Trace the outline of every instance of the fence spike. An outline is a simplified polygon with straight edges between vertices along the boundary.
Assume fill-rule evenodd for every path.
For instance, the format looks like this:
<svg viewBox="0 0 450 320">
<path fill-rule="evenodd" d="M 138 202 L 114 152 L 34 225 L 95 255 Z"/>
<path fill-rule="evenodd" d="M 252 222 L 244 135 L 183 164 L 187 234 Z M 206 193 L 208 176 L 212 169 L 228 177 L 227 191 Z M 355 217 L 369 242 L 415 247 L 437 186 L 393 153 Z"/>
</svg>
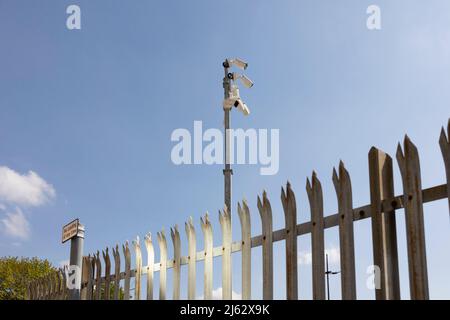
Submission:
<svg viewBox="0 0 450 320">
<path fill-rule="evenodd" d="M 120 298 L 120 271 L 121 264 L 119 248 L 118 244 L 116 244 L 115 249 L 113 246 L 113 254 L 115 266 L 114 288 L 114 291 L 113 296 L 114 300 L 119 300 Z"/>
<path fill-rule="evenodd" d="M 41 288 L 40 284 L 38 280 L 35 280 L 34 283 L 35 296 L 35 300 L 40 300 L 42 292 L 41 293 Z"/>
<path fill-rule="evenodd" d="M 28 282 L 26 285 L 26 293 L 25 300 L 32 300 L 32 282 Z"/>
<path fill-rule="evenodd" d="M 33 281 L 32 282 L 32 300 L 38 300 L 39 295 L 37 281 L 35 280 Z"/>
<path fill-rule="evenodd" d="M 174 251 L 173 268 L 173 300 L 179 300 L 180 298 L 180 272 L 181 264 L 180 266 L 181 258 L 180 237 L 178 227 L 178 225 L 175 225 L 171 230 L 171 235 L 173 246 Z"/>
<path fill-rule="evenodd" d="M 83 298 L 87 300 L 92 300 L 93 298 L 93 271 L 91 259 L 90 255 L 83 257 L 83 270 L 82 272 L 83 276 L 82 277 L 86 283 L 85 290 L 84 288 L 83 294 Z M 65 266 L 65 270 L 66 280 L 68 277 L 68 268 L 69 267 Z M 68 294 L 68 292 L 65 293 Z"/>
<path fill-rule="evenodd" d="M 154 267 L 154 249 L 152 241 L 151 233 L 148 233 L 145 237 L 145 244 L 147 252 L 147 300 L 153 300 L 153 289 Z"/>
<path fill-rule="evenodd" d="M 41 298 L 42 293 L 41 288 L 40 281 L 38 278 L 36 281 L 35 279 L 36 293 L 36 299 L 34 300 L 40 300 Z"/>
<path fill-rule="evenodd" d="M 102 250 L 102 254 L 105 264 L 105 277 L 104 296 L 104 300 L 110 300 L 110 280 L 111 264 L 110 260 L 109 251 L 107 247 L 103 252 Z"/>
<path fill-rule="evenodd" d="M 257 198 L 257 204 L 260 215 L 262 222 L 262 238 L 263 270 L 263 300 L 273 300 L 273 230 L 272 211 L 269 199 L 267 198 L 267 194 L 264 189 L 262 197 L 262 202 L 259 196 Z"/>
<path fill-rule="evenodd" d="M 238 201 L 238 214 L 240 219 L 241 227 L 242 249 L 242 299 L 247 300 L 251 299 L 251 222 L 249 210 L 246 199 L 242 200 L 242 206 Z"/>
<path fill-rule="evenodd" d="M 60 300 L 65 300 L 66 298 L 67 282 L 66 271 L 65 273 L 66 266 L 63 266 L 65 267 L 59 269 L 61 280 L 61 285 Z M 82 284 L 82 290 L 83 288 L 83 282 Z M 83 267 L 83 264 L 82 265 Z"/>
<path fill-rule="evenodd" d="M 188 221 L 185 224 L 185 228 L 187 236 L 188 242 L 188 299 L 191 300 L 195 299 L 196 291 L 196 237 L 194 225 L 192 216 L 190 216 Z"/>
<path fill-rule="evenodd" d="M 57 300 L 61 300 L 62 284 L 62 276 L 61 271 L 62 270 L 58 269 L 56 271 L 56 292 L 55 299 Z"/>
<path fill-rule="evenodd" d="M 167 271 L 167 242 L 166 240 L 164 228 L 163 227 L 162 231 L 157 233 L 157 235 L 160 251 L 160 278 L 159 299 L 161 300 L 165 300 L 166 298 L 166 293 Z"/>
<path fill-rule="evenodd" d="M 45 277 L 41 278 L 40 282 L 42 290 L 41 299 L 39 300 L 46 300 L 47 298 L 47 286 L 48 288 L 47 283 Z"/>
<path fill-rule="evenodd" d="M 60 299 L 61 281 L 60 273 L 58 269 L 55 272 L 55 289 L 54 298 L 55 300 L 59 300 Z"/>
<path fill-rule="evenodd" d="M 42 284 L 43 292 L 42 300 L 47 300 L 48 298 L 48 288 L 49 288 L 47 279 L 46 278 L 45 276 L 42 280 Z"/>
<path fill-rule="evenodd" d="M 281 191 L 281 200 L 285 217 L 286 247 L 286 295 L 288 300 L 298 300 L 298 275 L 297 242 L 297 231 L 296 233 L 297 218 L 295 194 L 292 190 L 289 180 L 286 185 L 286 192 L 282 186 Z"/>
<path fill-rule="evenodd" d="M 62 277 L 60 269 L 58 269 L 55 271 L 56 281 L 56 286 L 55 299 L 57 300 L 61 300 L 62 284 Z"/>
<path fill-rule="evenodd" d="M 232 271 L 231 250 L 232 240 L 231 217 L 231 213 L 225 204 L 223 211 L 219 211 L 219 221 L 221 226 L 222 232 L 222 299 L 227 300 L 232 300 Z"/>
<path fill-rule="evenodd" d="M 47 300 L 48 298 L 49 287 L 47 277 L 43 277 L 41 280 L 43 292 L 42 296 L 42 300 Z"/>
<path fill-rule="evenodd" d="M 99 254 L 99 251 L 97 251 L 94 257 L 95 257 L 96 274 L 95 287 L 95 300 L 101 300 L 101 272 L 102 274 L 101 262 Z"/>
<path fill-rule="evenodd" d="M 352 192 L 350 176 L 344 165 L 342 159 L 339 164 L 339 176 L 337 173 L 335 168 L 333 168 L 333 181 L 338 199 L 339 223 L 340 252 L 341 272 L 341 281 L 342 299 L 347 300 L 352 300 L 356 299 L 355 261 L 354 258 L 354 243 L 353 220 L 353 215 Z"/>
<path fill-rule="evenodd" d="M 204 263 L 204 300 L 212 300 L 212 290 L 213 268 L 212 264 L 213 260 L 213 246 L 212 229 L 208 213 L 206 213 L 204 218 L 201 218 L 201 225 L 202 231 L 204 235 L 204 241 L 205 247 L 204 252 L 205 256 Z"/>
<path fill-rule="evenodd" d="M 59 270 L 56 270 L 54 273 L 54 284 L 55 282 L 54 288 L 54 292 L 53 299 L 55 300 L 59 300 L 59 297 L 61 285 L 61 281 L 60 277 Z"/>
<path fill-rule="evenodd" d="M 39 290 L 38 283 L 36 280 L 32 282 L 33 299 L 34 300 L 38 300 L 39 296 Z"/>
<path fill-rule="evenodd" d="M 48 290 L 48 295 L 47 300 L 51 300 L 53 299 L 54 281 L 53 273 L 51 273 L 47 276 Z"/>
<path fill-rule="evenodd" d="M 311 218 L 311 242 L 312 264 L 312 273 L 313 295 L 313 300 L 325 300 L 325 280 L 324 273 L 325 275 L 324 246 L 324 229 L 323 206 L 323 194 L 321 184 L 315 171 L 313 170 L 311 182 L 307 177 L 306 188 L 310 206 Z"/>
<path fill-rule="evenodd" d="M 124 255 L 125 263 L 125 268 L 124 289 L 124 300 L 129 300 L 130 298 L 130 288 L 131 268 L 131 255 L 129 247 L 129 244 L 128 239 L 123 246 L 122 244 L 122 250 Z"/>
<path fill-rule="evenodd" d="M 425 236 L 424 229 L 423 206 L 420 165 L 418 150 L 406 134 L 404 141 L 404 154 L 402 150 L 400 143 L 397 150 L 397 159 L 400 169 L 402 177 L 404 194 L 403 197 L 405 213 L 409 273 L 411 299 L 418 300 L 429 299 L 428 281 L 426 257 Z"/>
<path fill-rule="evenodd" d="M 52 300 L 54 299 L 55 287 L 55 282 L 54 273 L 52 272 L 48 275 L 47 280 L 49 284 L 49 293 L 48 300 Z"/>
<path fill-rule="evenodd" d="M 27 289 L 28 291 L 27 300 L 34 300 L 34 282 L 32 281 L 31 280 L 28 284 L 28 289 Z"/>
<path fill-rule="evenodd" d="M 45 296 L 44 300 L 49 300 L 50 292 L 50 285 L 48 277 L 48 276 L 49 275 L 45 276 L 43 280 L 44 282 L 45 293 L 44 298 Z"/>
<path fill-rule="evenodd" d="M 140 300 L 141 294 L 141 284 L 142 264 L 142 256 L 140 242 L 139 236 L 137 236 L 135 241 L 133 241 L 133 243 L 135 251 L 135 261 L 136 265 L 135 280 L 135 291 L 134 300 Z"/>
<path fill-rule="evenodd" d="M 450 119 L 448 120 L 447 129 L 447 136 L 444 127 L 442 127 L 442 128 L 439 141 L 440 147 L 444 161 L 446 174 L 447 186 L 447 196 L 449 203 L 449 215 L 450 213 Z"/>
<path fill-rule="evenodd" d="M 38 280 L 37 281 L 39 293 L 38 300 L 44 300 L 45 292 L 45 288 L 44 283 L 42 278 L 41 278 Z"/>
<path fill-rule="evenodd" d="M 30 289 L 29 289 L 30 291 L 29 300 L 36 300 L 35 283 L 34 281 L 30 281 L 29 285 Z"/>
<path fill-rule="evenodd" d="M 370 193 L 371 200 L 370 211 L 372 226 L 373 256 L 374 265 L 379 267 L 380 271 L 380 287 L 375 289 L 375 295 L 377 300 L 395 300 L 400 299 L 398 260 L 397 247 L 396 224 L 395 209 L 389 211 L 383 210 L 383 201 L 394 198 L 394 190 L 392 160 L 390 156 L 377 148 L 372 147 L 368 154 L 369 161 Z"/>
</svg>

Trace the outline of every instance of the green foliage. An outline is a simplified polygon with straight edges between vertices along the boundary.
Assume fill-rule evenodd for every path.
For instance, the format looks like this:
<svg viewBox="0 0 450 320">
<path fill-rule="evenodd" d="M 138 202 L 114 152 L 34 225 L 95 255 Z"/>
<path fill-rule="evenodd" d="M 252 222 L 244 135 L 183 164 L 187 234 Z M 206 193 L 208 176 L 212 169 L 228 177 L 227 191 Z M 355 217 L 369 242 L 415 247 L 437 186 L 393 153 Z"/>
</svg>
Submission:
<svg viewBox="0 0 450 320">
<path fill-rule="evenodd" d="M 115 284 L 114 282 L 110 283 L 109 294 L 110 300 L 112 300 L 114 296 Z M 101 299 L 105 299 L 105 285 L 106 284 L 102 283 L 101 288 Z M 119 299 L 122 300 L 124 299 L 124 292 L 123 288 L 119 286 Z"/>
<path fill-rule="evenodd" d="M 27 286 L 29 282 L 45 276 L 56 270 L 48 260 L 43 260 L 36 258 L 2 257 L 0 259 L 0 300 L 22 300 L 26 298 Z"/>
</svg>

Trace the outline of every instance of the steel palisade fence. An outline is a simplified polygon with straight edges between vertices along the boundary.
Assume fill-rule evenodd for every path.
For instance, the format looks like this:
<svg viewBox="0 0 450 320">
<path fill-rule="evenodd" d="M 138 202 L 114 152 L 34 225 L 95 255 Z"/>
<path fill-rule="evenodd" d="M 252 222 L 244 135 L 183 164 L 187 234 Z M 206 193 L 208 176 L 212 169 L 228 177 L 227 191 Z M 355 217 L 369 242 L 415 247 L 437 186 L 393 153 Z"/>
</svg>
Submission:
<svg viewBox="0 0 450 320">
<path fill-rule="evenodd" d="M 262 234 L 251 237 L 251 215 L 246 201 L 237 204 L 241 228 L 241 240 L 232 242 L 231 217 L 226 207 L 218 213 L 223 243 L 214 248 L 212 225 L 208 214 L 201 218 L 200 224 L 204 240 L 204 249 L 197 252 L 195 227 L 191 217 L 185 224 L 188 247 L 187 255 L 181 256 L 179 230 L 177 226 L 170 229 L 174 255 L 169 259 L 167 255 L 167 242 L 164 230 L 156 234 L 161 260 L 154 262 L 155 247 L 151 233 L 145 236 L 144 243 L 147 254 L 146 266 L 142 261 L 141 244 L 138 237 L 133 243 L 136 269 L 131 269 L 131 250 L 128 242 L 113 249 L 114 270 L 112 274 L 109 249 L 83 258 L 81 299 L 89 300 L 130 299 L 130 282 L 134 279 L 134 299 L 154 299 L 154 276 L 159 273 L 159 299 L 167 299 L 167 270 L 173 268 L 172 299 L 180 299 L 180 267 L 187 265 L 187 299 L 196 299 L 196 263 L 204 261 L 204 299 L 213 299 L 213 257 L 222 257 L 222 299 L 232 299 L 232 254 L 241 251 L 242 299 L 251 299 L 252 248 L 262 246 L 262 297 L 266 300 L 273 299 L 273 242 L 286 241 L 286 298 L 294 300 L 298 299 L 297 236 L 311 234 L 312 269 L 312 299 L 325 299 L 324 229 L 339 226 L 341 283 L 342 299 L 348 300 L 357 299 L 355 273 L 354 221 L 370 218 L 372 226 L 373 264 L 380 267 L 380 289 L 375 290 L 376 299 L 400 299 L 400 293 L 395 210 L 404 209 L 407 245 L 410 299 L 429 299 L 429 295 L 424 227 L 423 204 L 447 198 L 450 206 L 450 119 L 446 131 L 442 128 L 439 141 L 445 165 L 447 183 L 422 190 L 418 150 L 406 135 L 402 147 L 399 142 L 396 155 L 402 178 L 403 194 L 394 196 L 393 161 L 389 155 L 374 147 L 369 150 L 370 204 L 353 208 L 351 179 L 343 161 L 333 170 L 332 179 L 336 192 L 339 212 L 324 217 L 321 183 L 314 171 L 305 183 L 310 206 L 311 221 L 297 225 L 297 213 L 295 195 L 289 183 L 281 190 L 281 200 L 285 217 L 285 228 L 273 231 L 271 203 L 266 192 L 257 197 L 257 205 L 262 223 Z M 67 299 L 66 276 L 62 269 L 45 278 L 30 283 L 28 293 L 29 299 Z M 141 283 L 142 276 L 146 276 L 146 294 L 144 298 Z M 121 257 L 125 262 L 125 269 L 120 271 Z"/>
</svg>

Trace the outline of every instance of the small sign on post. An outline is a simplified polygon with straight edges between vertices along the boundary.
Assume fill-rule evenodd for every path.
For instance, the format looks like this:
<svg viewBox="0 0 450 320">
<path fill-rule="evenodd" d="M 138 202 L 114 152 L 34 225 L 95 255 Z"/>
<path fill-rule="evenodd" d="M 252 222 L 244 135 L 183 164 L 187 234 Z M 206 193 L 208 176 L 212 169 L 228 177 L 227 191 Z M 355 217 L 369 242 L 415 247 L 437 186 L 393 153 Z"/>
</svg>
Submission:
<svg viewBox="0 0 450 320">
<path fill-rule="evenodd" d="M 83 251 L 84 237 L 84 226 L 80 224 L 79 219 L 76 219 L 71 222 L 67 224 L 63 227 L 62 234 L 62 244 L 70 240 L 70 260 L 68 268 L 66 270 L 67 276 L 67 280 L 66 285 L 69 290 L 69 300 L 80 300 L 81 296 L 81 286 L 82 264 Z"/>
<path fill-rule="evenodd" d="M 62 243 L 64 243 L 69 240 L 78 235 L 79 227 L 79 219 L 76 219 L 74 220 L 63 227 L 62 236 Z"/>
</svg>

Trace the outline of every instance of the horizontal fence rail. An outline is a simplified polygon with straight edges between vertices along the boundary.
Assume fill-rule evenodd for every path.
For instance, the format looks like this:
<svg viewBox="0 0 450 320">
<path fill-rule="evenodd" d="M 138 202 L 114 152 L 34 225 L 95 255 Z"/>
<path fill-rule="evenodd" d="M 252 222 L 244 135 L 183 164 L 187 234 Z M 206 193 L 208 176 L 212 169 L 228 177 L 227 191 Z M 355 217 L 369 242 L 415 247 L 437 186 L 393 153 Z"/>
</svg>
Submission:
<svg viewBox="0 0 450 320">
<path fill-rule="evenodd" d="M 335 226 L 339 229 L 341 281 L 342 299 L 357 299 L 355 273 L 354 222 L 371 218 L 374 265 L 380 267 L 380 288 L 375 290 L 376 299 L 385 300 L 400 299 L 400 292 L 395 210 L 404 209 L 407 245 L 410 299 L 428 299 L 429 295 L 423 211 L 423 204 L 443 199 L 450 199 L 450 144 L 449 140 L 450 120 L 446 131 L 442 128 L 439 143 L 445 165 L 446 183 L 422 190 L 418 149 L 406 135 L 402 146 L 398 145 L 396 156 L 402 178 L 403 194 L 394 195 L 393 160 L 389 155 L 373 146 L 369 152 L 370 203 L 359 207 L 353 207 L 352 190 L 350 175 L 342 161 L 333 170 L 332 179 L 336 192 L 338 212 L 324 217 L 322 187 L 316 171 L 306 181 L 306 190 L 310 206 L 311 221 L 298 224 L 295 194 L 289 182 L 281 190 L 281 200 L 285 218 L 285 228 L 273 231 L 272 208 L 266 191 L 256 198 L 262 229 L 259 235 L 251 236 L 251 213 L 245 200 L 236 205 L 241 227 L 241 240 L 232 241 L 231 215 L 227 207 L 218 212 L 222 242 L 220 246 L 213 247 L 213 224 L 208 213 L 200 219 L 201 234 L 204 240 L 204 250 L 197 251 L 196 240 L 198 236 L 192 217 L 184 224 L 188 246 L 187 255 L 181 255 L 180 236 L 178 225 L 170 229 L 171 243 L 173 247 L 173 257 L 167 257 L 167 241 L 164 229 L 156 234 L 161 261 L 155 262 L 155 246 L 151 233 L 145 236 L 144 243 L 147 259 L 144 265 L 139 237 L 129 246 L 128 242 L 122 245 L 122 254 L 117 244 L 113 250 L 114 269 L 112 273 L 108 247 L 104 251 L 84 257 L 83 264 L 81 298 L 89 300 L 129 299 L 132 279 L 135 299 L 154 299 L 154 273 L 159 273 L 159 299 L 167 299 L 167 270 L 173 269 L 171 295 L 172 299 L 180 299 L 181 277 L 181 266 L 187 266 L 187 299 L 196 299 L 196 262 L 204 262 L 203 283 L 203 299 L 213 299 L 213 258 L 222 256 L 222 299 L 232 299 L 232 254 L 241 251 L 242 299 L 251 299 L 252 248 L 262 247 L 262 297 L 266 300 L 273 299 L 273 243 L 284 240 L 286 244 L 286 298 L 298 300 L 297 236 L 311 234 L 312 271 L 312 287 L 313 299 L 325 300 L 324 231 Z M 28 292 L 30 299 L 67 299 L 67 290 L 63 284 L 66 278 L 65 271 L 59 270 L 54 277 L 41 279 L 30 284 Z M 146 278 L 146 294 L 143 298 L 141 284 L 144 274 Z M 134 254 L 135 269 L 131 269 L 131 250 Z M 121 272 L 121 261 L 126 269 Z"/>
</svg>

